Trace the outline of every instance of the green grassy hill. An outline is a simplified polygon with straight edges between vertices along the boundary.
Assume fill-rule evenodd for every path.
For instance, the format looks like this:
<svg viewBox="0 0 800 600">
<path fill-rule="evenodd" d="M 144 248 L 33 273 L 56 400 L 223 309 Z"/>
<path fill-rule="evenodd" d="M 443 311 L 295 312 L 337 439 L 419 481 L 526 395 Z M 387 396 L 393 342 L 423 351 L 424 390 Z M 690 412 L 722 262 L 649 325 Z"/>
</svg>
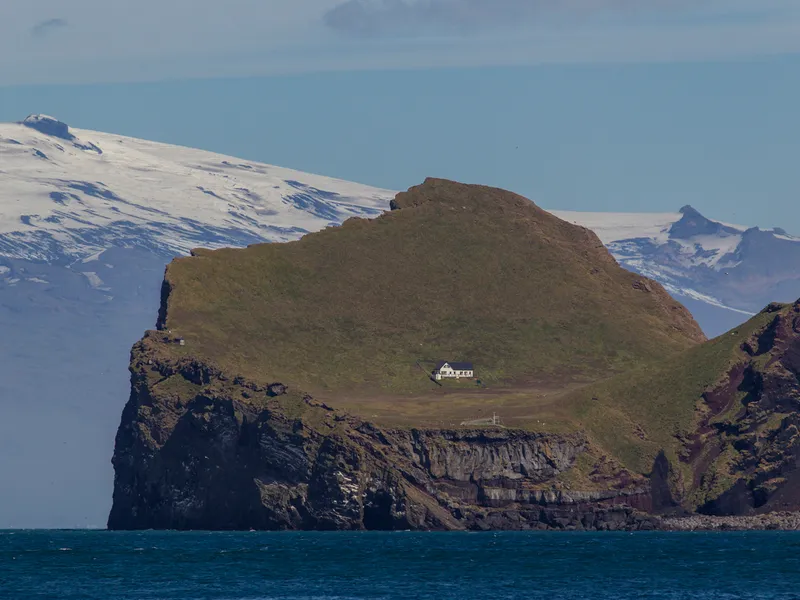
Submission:
<svg viewBox="0 0 800 600">
<path fill-rule="evenodd" d="M 800 506 L 800 476 L 795 458 L 800 450 L 800 315 L 800 302 L 790 305 L 772 305 L 736 329 L 654 366 L 644 367 L 580 389 L 562 397 L 559 402 L 570 426 L 587 432 L 591 440 L 635 472 L 648 473 L 657 454 L 663 450 L 671 463 L 673 495 L 687 508 L 720 514 L 740 514 L 755 510 L 797 510 Z"/>
<path fill-rule="evenodd" d="M 169 352 L 190 355 L 217 366 L 227 373 L 266 383 L 277 381 L 331 398 L 362 394 L 405 394 L 429 392 L 433 386 L 416 364 L 419 360 L 426 369 L 439 359 L 473 361 L 477 376 L 495 388 L 598 380 L 637 366 L 655 364 L 705 339 L 689 313 L 657 284 L 620 268 L 591 231 L 557 219 L 520 196 L 502 190 L 432 179 L 396 197 L 392 211 L 374 220 L 351 219 L 342 226 L 307 235 L 297 242 L 259 245 L 241 250 L 196 251 L 193 257 L 173 261 L 167 272 L 166 327 L 186 340 L 186 346 L 170 346 Z"/>
<path fill-rule="evenodd" d="M 577 425 L 590 433 L 595 441 L 610 451 L 632 469 L 647 473 L 658 451 L 666 449 L 673 459 L 678 457 L 682 441 L 696 431 L 705 393 L 726 383 L 730 369 L 749 358 L 741 347 L 744 340 L 761 331 L 770 321 L 770 315 L 763 312 L 733 331 L 667 359 L 658 364 L 642 367 L 580 389 L 563 398 L 564 407 Z"/>
</svg>

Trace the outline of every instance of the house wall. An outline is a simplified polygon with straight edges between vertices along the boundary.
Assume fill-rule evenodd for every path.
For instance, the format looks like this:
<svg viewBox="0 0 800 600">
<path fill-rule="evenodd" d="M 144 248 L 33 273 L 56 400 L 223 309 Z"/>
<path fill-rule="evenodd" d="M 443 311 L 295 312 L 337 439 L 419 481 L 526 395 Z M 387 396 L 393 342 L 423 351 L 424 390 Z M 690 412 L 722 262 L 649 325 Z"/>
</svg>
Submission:
<svg viewBox="0 0 800 600">
<path fill-rule="evenodd" d="M 448 366 L 445 366 L 435 373 L 436 379 L 449 378 L 474 378 L 474 371 L 468 370 L 455 370 Z"/>
</svg>

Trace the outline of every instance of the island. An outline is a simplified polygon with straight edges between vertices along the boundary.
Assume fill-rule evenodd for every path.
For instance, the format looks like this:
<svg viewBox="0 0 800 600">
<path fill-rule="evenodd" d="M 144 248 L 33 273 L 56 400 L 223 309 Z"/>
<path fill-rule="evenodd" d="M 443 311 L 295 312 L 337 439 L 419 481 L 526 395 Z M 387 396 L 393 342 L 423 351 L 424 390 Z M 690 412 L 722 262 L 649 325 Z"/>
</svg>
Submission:
<svg viewBox="0 0 800 600">
<path fill-rule="evenodd" d="M 426 530 L 559 529 L 624 530 L 783 526 L 800 506 L 800 480 L 796 466 L 800 394 L 800 304 L 773 304 L 738 328 L 709 342 L 689 312 L 657 283 L 621 268 L 592 231 L 559 219 L 519 195 L 493 188 L 430 178 L 392 200 L 391 210 L 375 219 L 355 218 L 293 242 L 255 245 L 245 249 L 197 250 L 167 267 L 157 325 L 134 346 L 131 356 L 131 394 L 116 437 L 114 499 L 108 525 L 110 529 L 301 530 Z"/>
</svg>

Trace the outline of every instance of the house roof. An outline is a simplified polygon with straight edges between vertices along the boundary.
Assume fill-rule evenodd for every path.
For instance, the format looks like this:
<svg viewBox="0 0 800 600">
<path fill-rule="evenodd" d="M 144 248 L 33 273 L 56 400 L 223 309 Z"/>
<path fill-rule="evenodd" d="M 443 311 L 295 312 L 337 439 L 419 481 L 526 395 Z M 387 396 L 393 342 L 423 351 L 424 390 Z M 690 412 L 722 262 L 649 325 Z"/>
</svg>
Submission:
<svg viewBox="0 0 800 600">
<path fill-rule="evenodd" d="M 450 366 L 454 370 L 473 370 L 473 364 L 468 362 L 461 362 L 443 361 L 439 361 L 436 366 L 436 370 L 440 369 L 446 364 Z"/>
</svg>

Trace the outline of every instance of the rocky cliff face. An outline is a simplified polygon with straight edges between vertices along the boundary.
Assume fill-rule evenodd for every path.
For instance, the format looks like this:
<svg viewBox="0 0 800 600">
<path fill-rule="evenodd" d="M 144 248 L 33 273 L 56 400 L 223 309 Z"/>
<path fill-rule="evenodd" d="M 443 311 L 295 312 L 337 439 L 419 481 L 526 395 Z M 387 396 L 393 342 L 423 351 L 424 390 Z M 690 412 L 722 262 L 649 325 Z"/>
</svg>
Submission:
<svg viewBox="0 0 800 600">
<path fill-rule="evenodd" d="M 544 434 L 500 429 L 448 430 L 385 429 L 339 412 L 279 384 L 259 386 L 241 379 L 232 380 L 215 368 L 187 358 L 169 358 L 176 341 L 166 332 L 151 332 L 133 349 L 132 392 L 118 432 L 114 462 L 116 473 L 113 508 L 108 522 L 111 529 L 365 529 L 527 529 L 532 528 L 625 529 L 652 528 L 654 521 L 634 509 L 652 509 L 648 482 L 627 472 L 607 457 L 596 455 L 583 435 Z M 582 480 L 592 483 L 590 491 L 575 488 L 575 473 L 583 468 Z"/>
<path fill-rule="evenodd" d="M 680 459 L 689 466 L 693 481 L 687 486 L 695 489 L 688 497 L 689 504 L 696 504 L 700 513 L 723 516 L 800 510 L 800 471 L 797 466 L 800 452 L 800 305 L 800 301 L 790 305 L 772 304 L 762 312 L 766 324 L 741 343 L 741 360 L 737 361 L 720 383 L 705 393 L 700 407 L 697 432 L 684 442 L 684 451 Z"/>
</svg>

